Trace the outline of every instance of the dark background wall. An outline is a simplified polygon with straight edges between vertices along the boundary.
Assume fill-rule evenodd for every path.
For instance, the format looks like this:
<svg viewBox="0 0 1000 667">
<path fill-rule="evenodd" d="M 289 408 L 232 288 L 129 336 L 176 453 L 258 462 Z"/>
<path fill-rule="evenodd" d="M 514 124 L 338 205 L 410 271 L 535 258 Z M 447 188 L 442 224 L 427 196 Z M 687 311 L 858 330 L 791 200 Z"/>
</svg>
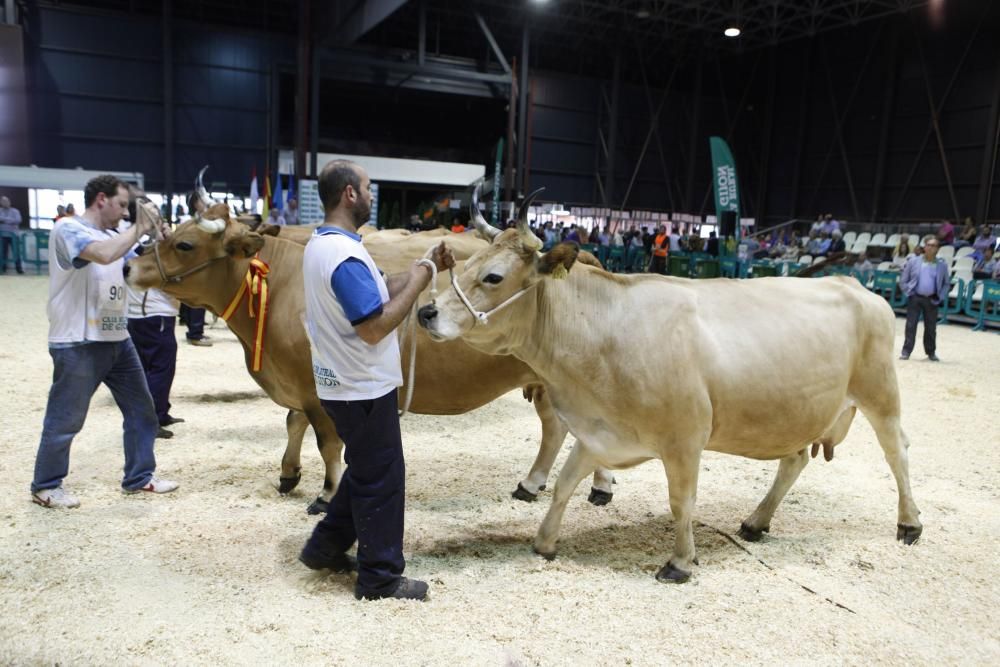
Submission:
<svg viewBox="0 0 1000 667">
<path fill-rule="evenodd" d="M 628 71 L 622 78 L 609 203 L 614 206 L 711 214 L 709 135 L 727 136 L 737 159 L 744 214 L 775 221 L 829 212 L 850 220 L 929 220 L 969 216 L 1000 219 L 1000 189 L 995 168 L 1000 62 L 996 3 L 979 3 L 942 33 L 904 15 L 721 59 L 706 51 L 659 62 L 647 72 Z M 175 21 L 172 25 L 172 108 L 165 118 L 165 30 L 157 17 L 89 12 L 47 5 L 31 9 L 25 21 L 33 163 L 46 166 L 143 171 L 150 190 L 186 190 L 200 165 L 210 163 L 209 181 L 245 191 L 252 168 L 262 171 L 277 148 L 291 146 L 296 48 L 293 36 Z M 324 65 L 320 109 L 320 150 L 481 162 L 492 172 L 492 147 L 507 131 L 506 102 L 342 82 L 334 65 Z M 609 137 L 611 84 L 608 78 L 531 70 L 529 186 L 547 186 L 545 198 L 570 204 L 603 204 L 596 177 L 609 171 L 598 136 Z M 652 134 L 650 119 L 664 100 Z M 168 121 L 174 138 L 166 142 Z"/>
</svg>

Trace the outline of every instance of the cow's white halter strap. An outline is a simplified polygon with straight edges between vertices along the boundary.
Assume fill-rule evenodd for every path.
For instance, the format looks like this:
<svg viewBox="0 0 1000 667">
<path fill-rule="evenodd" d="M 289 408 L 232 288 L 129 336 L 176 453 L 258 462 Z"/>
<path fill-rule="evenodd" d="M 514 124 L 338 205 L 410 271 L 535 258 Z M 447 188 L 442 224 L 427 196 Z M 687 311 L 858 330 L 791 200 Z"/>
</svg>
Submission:
<svg viewBox="0 0 1000 667">
<path fill-rule="evenodd" d="M 400 417 L 405 416 L 408 412 L 411 404 L 415 382 L 415 366 L 417 343 L 416 337 L 417 315 L 418 305 L 415 301 L 408 317 L 409 321 L 410 350 L 409 371 L 408 376 L 409 380 L 406 390 L 403 406 L 398 412 Z M 437 269 L 435 263 L 428 258 L 434 249 L 432 247 L 423 258 L 417 260 L 416 264 L 428 266 L 431 272 L 430 292 L 432 305 L 435 301 L 437 294 Z"/>
<path fill-rule="evenodd" d="M 451 284 L 461 301 L 473 316 L 476 322 L 487 325 L 490 316 L 511 304 L 533 288 L 537 283 L 531 285 L 520 290 L 507 299 L 488 311 L 480 311 L 475 309 L 460 287 L 453 270 L 450 270 L 451 278 Z"/>
</svg>

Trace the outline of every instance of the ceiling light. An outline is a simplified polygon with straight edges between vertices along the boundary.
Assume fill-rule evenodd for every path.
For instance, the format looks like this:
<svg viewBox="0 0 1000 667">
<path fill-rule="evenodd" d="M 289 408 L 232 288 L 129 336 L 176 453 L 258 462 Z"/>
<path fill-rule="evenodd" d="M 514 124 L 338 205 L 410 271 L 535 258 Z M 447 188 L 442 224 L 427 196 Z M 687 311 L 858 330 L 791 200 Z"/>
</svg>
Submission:
<svg viewBox="0 0 1000 667">
<path fill-rule="evenodd" d="M 645 19 L 650 18 L 651 14 L 649 10 L 645 8 L 641 8 L 635 12 L 635 16 L 640 19 Z"/>
<path fill-rule="evenodd" d="M 724 30 L 724 34 L 726 37 L 733 38 L 738 37 L 741 33 L 740 28 L 733 26 L 728 27 Z"/>
</svg>

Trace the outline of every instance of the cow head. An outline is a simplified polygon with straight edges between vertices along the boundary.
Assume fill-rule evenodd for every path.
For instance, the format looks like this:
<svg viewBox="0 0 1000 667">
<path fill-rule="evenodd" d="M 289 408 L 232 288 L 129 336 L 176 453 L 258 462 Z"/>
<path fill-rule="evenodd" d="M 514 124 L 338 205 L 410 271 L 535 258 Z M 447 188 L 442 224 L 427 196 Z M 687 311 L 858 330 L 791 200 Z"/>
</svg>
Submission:
<svg viewBox="0 0 1000 667">
<path fill-rule="evenodd" d="M 212 307 L 215 292 L 230 289 L 229 281 L 225 280 L 231 259 L 242 259 L 252 256 L 264 246 L 264 238 L 241 223 L 231 220 L 227 204 L 214 204 L 197 217 L 178 226 L 170 237 L 143 248 L 141 256 L 130 261 L 127 268 L 127 282 L 136 289 L 158 288 L 190 305 Z M 227 293 L 222 298 L 232 297 Z"/>
<path fill-rule="evenodd" d="M 431 304 L 419 309 L 419 322 L 434 340 L 450 340 L 461 336 L 470 342 L 494 340 L 510 333 L 510 318 L 518 301 L 525 303 L 533 301 L 533 291 L 541 280 L 564 277 L 575 261 L 580 248 L 574 243 L 559 244 L 546 253 L 539 252 L 543 244 L 529 229 L 527 217 L 528 207 L 540 190 L 529 195 L 520 207 L 517 228 L 502 231 L 490 227 L 479 213 L 476 195 L 470 208 L 472 221 L 480 235 L 490 240 L 490 246 L 478 252 L 467 261 L 461 274 L 456 277 L 457 289 L 448 289 Z"/>
</svg>

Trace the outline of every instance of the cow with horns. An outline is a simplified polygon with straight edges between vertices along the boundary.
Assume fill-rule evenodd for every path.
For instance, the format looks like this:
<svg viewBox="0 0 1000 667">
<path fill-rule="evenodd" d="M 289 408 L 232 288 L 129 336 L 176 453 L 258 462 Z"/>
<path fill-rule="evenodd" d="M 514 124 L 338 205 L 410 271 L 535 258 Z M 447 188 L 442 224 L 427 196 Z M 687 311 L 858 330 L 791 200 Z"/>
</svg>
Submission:
<svg viewBox="0 0 1000 667">
<path fill-rule="evenodd" d="M 775 510 L 809 460 L 809 445 L 822 445 L 828 452 L 845 438 L 858 407 L 872 424 L 898 489 L 897 539 L 911 545 L 923 530 L 910 487 L 906 438 L 900 425 L 900 398 L 893 359 L 894 315 L 886 302 L 851 278 L 724 280 L 685 280 L 652 275 L 613 275 L 577 265 L 577 246 L 561 243 L 543 255 L 522 211 L 517 228 L 500 232 L 490 228 L 473 208 L 475 227 L 491 238 L 491 245 L 468 260 L 450 290 L 419 311 L 419 322 L 437 341 L 463 340 L 483 353 L 515 356 L 533 369 L 546 387 L 555 410 L 578 440 L 559 474 L 552 503 L 534 541 L 535 551 L 554 558 L 566 503 L 581 480 L 597 468 L 625 468 L 656 458 L 665 468 L 676 533 L 672 555 L 656 576 L 660 581 L 687 581 L 696 558 L 693 536 L 694 508 L 702 451 L 707 450 L 780 461 L 776 479 L 758 508 L 742 523 L 739 534 L 752 542 L 768 530 Z M 655 354 L 636 357 L 634 350 L 656 350 Z M 781 415 L 776 419 L 759 420 L 761 414 Z"/>
<path fill-rule="evenodd" d="M 129 264 L 128 283 L 138 289 L 156 287 L 190 305 L 204 307 L 224 318 L 243 346 L 249 373 L 271 399 L 289 411 L 286 420 L 288 441 L 281 465 L 278 492 L 288 493 L 299 483 L 301 444 L 307 428 L 312 426 L 326 469 L 323 491 L 309 507 L 310 514 L 324 511 L 342 472 L 341 452 L 343 445 L 330 418 L 320 405 L 312 376 L 309 341 L 304 326 L 303 245 L 251 231 L 248 226 L 231 219 L 226 204 L 214 204 L 198 180 L 197 191 L 209 206 L 205 212 L 178 227 L 170 238 L 153 244 Z M 512 357 L 484 354 L 459 341 L 444 346 L 432 344 L 421 328 L 400 327 L 401 349 L 408 356 L 411 344 L 417 347 L 413 374 L 404 362 L 404 385 L 414 385 L 410 411 L 423 414 L 461 414 L 481 406 L 520 386 L 532 402 L 542 423 L 542 438 L 538 454 L 527 477 L 518 484 L 513 497 L 533 501 L 542 488 L 568 430 L 552 409 L 545 388 L 527 365 Z M 377 264 L 389 273 L 403 270 L 442 239 L 438 234 L 393 235 L 376 232 L 366 243 Z M 612 480 L 607 470 L 596 471 L 590 501 L 601 506 L 612 500 Z M 461 244 L 449 241 L 457 260 L 489 245 L 464 233 Z M 241 295 L 244 284 L 267 285 L 266 313 L 260 313 L 261 295 Z M 256 299 L 257 313 L 247 306 L 247 299 Z M 438 289 L 446 287 L 442 275 Z"/>
</svg>

